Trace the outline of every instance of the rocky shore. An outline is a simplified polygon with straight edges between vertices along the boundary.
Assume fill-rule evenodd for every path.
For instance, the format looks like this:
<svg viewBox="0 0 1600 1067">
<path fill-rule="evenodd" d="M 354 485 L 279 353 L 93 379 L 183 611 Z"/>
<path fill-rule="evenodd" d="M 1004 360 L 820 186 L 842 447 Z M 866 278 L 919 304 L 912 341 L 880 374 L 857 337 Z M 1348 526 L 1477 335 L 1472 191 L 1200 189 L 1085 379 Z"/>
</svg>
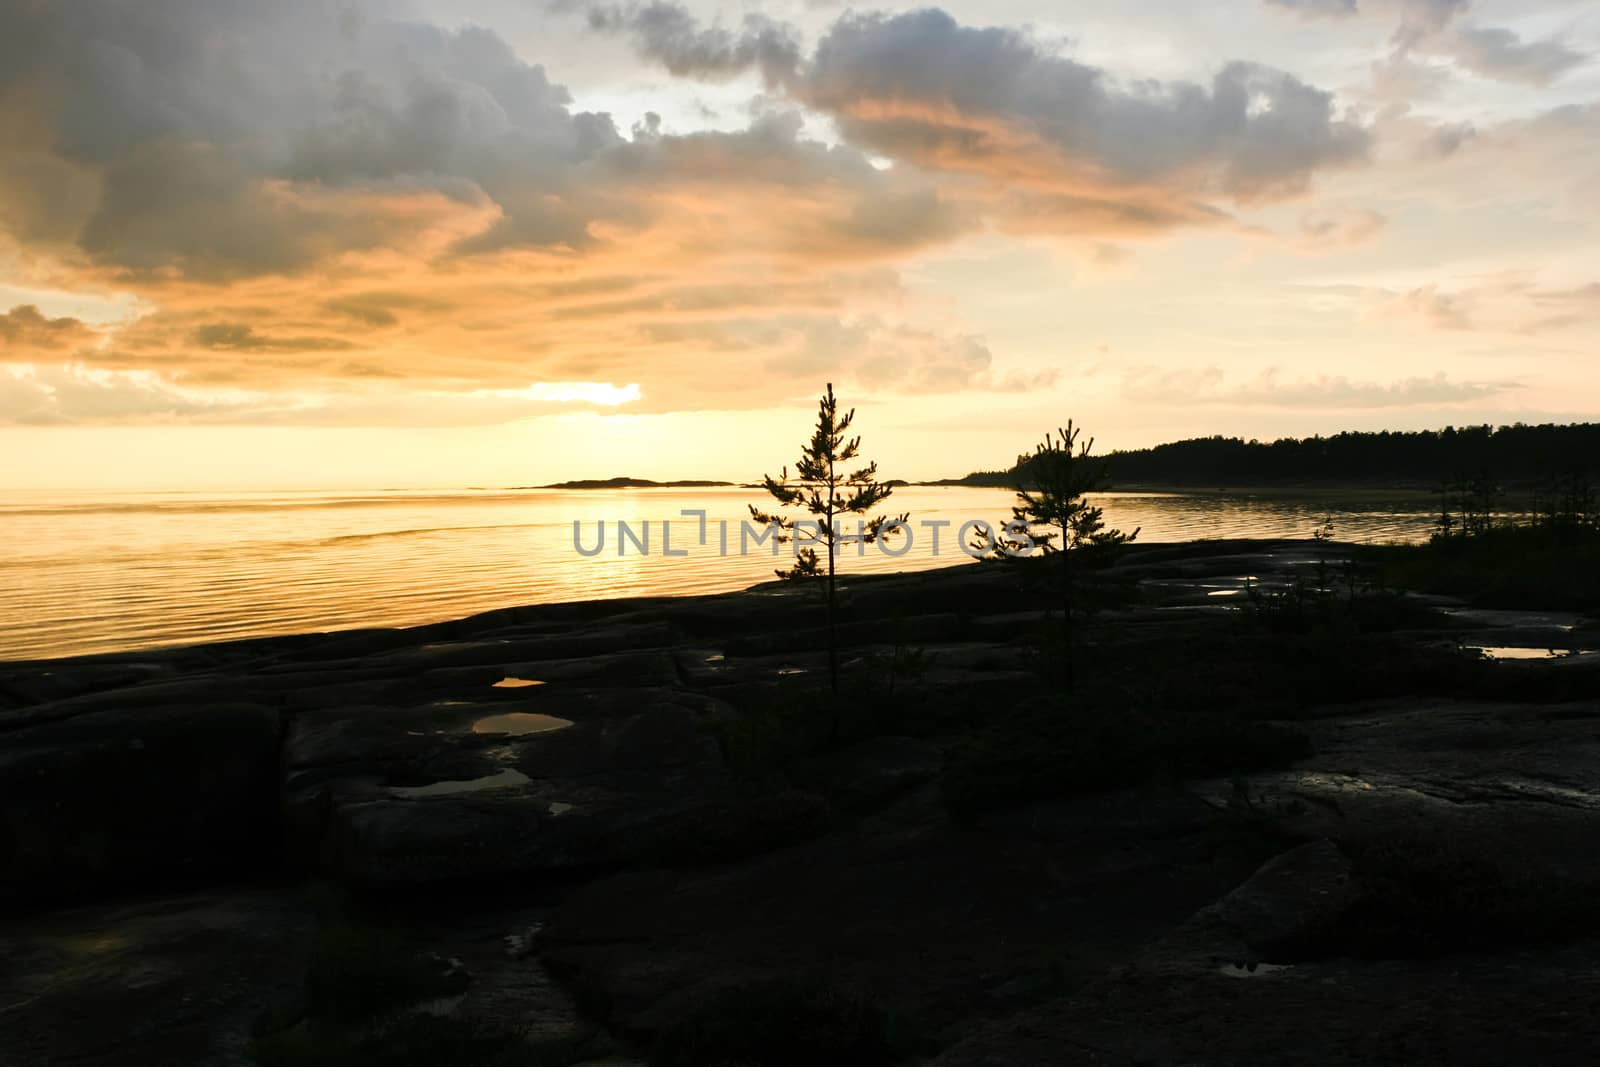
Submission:
<svg viewBox="0 0 1600 1067">
<path fill-rule="evenodd" d="M 1589 1010 L 1600 987 L 1600 925 L 1578 896 L 1600 883 L 1600 636 L 1582 616 L 1473 610 L 1409 597 L 1430 618 L 1373 632 L 1281 636 L 1234 606 L 1344 551 L 1303 541 L 1136 546 L 1120 568 L 1140 595 L 1096 622 L 1085 658 L 1147 674 L 1173 669 L 1163 652 L 1223 631 L 1244 664 L 1270 644 L 1279 673 L 1264 681 L 1223 671 L 1249 704 L 1306 739 L 1294 757 L 1236 775 L 1226 753 L 1201 767 L 969 810 L 952 804 L 952 753 L 1007 708 L 1039 700 L 1043 608 L 1008 571 L 982 566 L 849 582 L 844 641 L 852 727 L 838 743 L 785 747 L 775 727 L 822 703 L 823 624 L 814 593 L 774 583 L 735 595 L 531 606 L 410 630 L 371 630 L 0 666 L 0 1062 L 7 1064 L 240 1064 L 262 1057 L 262 1036 L 308 1026 L 307 972 L 328 920 L 317 896 L 335 891 L 437 963 L 450 987 L 403 1010 L 516 1033 L 527 1063 L 732 1063 L 719 1019 L 868 992 L 877 1050 L 842 1052 L 836 1063 L 1111 1064 L 1591 1062 L 1600 1031 Z M 1423 904 L 1475 907 L 1502 936 L 1376 939 L 1398 920 L 1381 859 L 1396 840 L 1446 857 L 1404 885 Z M 1248 687 L 1290 690 L 1302 654 L 1351 684 L 1267 701 Z M 1557 899 L 1568 910 L 1540 925 L 1523 913 Z M 1463 646 L 1502 649 L 1492 661 Z"/>
</svg>

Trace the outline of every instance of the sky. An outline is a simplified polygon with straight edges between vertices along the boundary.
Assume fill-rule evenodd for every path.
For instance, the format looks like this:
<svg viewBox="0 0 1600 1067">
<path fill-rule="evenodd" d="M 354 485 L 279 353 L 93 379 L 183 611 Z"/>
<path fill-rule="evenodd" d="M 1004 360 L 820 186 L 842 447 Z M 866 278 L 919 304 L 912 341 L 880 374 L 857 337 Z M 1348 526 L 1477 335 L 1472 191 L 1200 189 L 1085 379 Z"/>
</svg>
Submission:
<svg viewBox="0 0 1600 1067">
<path fill-rule="evenodd" d="M 941 7 L 649 0 L 0 0 L 0 490 L 505 486 L 605 476 L 750 479 L 791 462 L 831 381 L 886 476 L 921 480 L 1002 466 L 1070 417 L 1106 451 L 1213 433 L 1248 437 L 1600 418 L 1600 7 L 1586 0 L 1120 0 L 951 2 Z"/>
</svg>

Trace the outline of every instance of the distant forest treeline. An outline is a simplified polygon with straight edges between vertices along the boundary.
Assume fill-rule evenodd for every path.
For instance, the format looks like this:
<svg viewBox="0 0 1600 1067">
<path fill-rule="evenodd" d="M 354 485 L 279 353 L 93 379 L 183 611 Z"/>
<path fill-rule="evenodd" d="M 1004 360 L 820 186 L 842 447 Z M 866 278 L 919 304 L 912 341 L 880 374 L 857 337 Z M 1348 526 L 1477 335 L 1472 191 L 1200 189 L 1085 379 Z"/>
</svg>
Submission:
<svg viewBox="0 0 1600 1067">
<path fill-rule="evenodd" d="M 1439 431 L 1399 432 L 1347 432 L 1328 437 L 1290 438 L 1267 442 L 1218 436 L 1180 441 L 1140 450 L 1112 452 L 1103 458 L 1110 476 L 1117 485 L 1153 485 L 1231 487 L 1305 484 L 1416 487 L 1436 487 L 1445 482 L 1485 475 L 1507 487 L 1527 486 L 1600 466 L 1600 424 L 1447 427 Z M 980 472 L 939 484 L 1011 487 L 1027 455 L 1012 470 Z"/>
</svg>

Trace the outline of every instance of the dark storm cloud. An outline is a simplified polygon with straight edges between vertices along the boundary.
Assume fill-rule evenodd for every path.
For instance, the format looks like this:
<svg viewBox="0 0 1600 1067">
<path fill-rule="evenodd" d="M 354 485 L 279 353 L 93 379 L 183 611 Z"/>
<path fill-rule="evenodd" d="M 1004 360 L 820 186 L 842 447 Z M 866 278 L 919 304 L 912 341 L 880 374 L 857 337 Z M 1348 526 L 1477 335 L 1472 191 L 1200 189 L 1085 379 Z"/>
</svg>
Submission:
<svg viewBox="0 0 1600 1067">
<path fill-rule="evenodd" d="M 167 270 L 207 281 L 295 271 L 344 252 L 395 248 L 465 215 L 455 250 L 466 254 L 513 248 L 581 249 L 593 243 L 596 222 L 645 227 L 656 218 L 656 194 L 714 149 L 708 138 L 666 136 L 655 124 L 630 141 L 607 115 L 575 110 L 568 93 L 486 28 L 449 29 L 338 13 L 310 0 L 274 4 L 189 0 L 133 5 L 97 0 L 60 5 L 0 0 L 0 39 L 11 52 L 0 76 L 0 128 L 18 131 L 0 170 L 0 201 L 13 237 L 86 250 L 101 264 L 145 278 Z M 870 204 L 898 180 L 877 174 L 857 152 L 816 147 L 793 128 L 759 120 L 750 130 L 717 135 L 714 153 L 743 167 L 717 175 L 729 187 L 751 180 L 855 182 Z M 792 66 L 793 44 L 776 28 L 752 19 L 737 36 L 685 29 L 662 4 L 622 13 L 672 65 L 699 72 L 739 64 Z M 885 237 L 880 224 L 862 240 Z"/>
<path fill-rule="evenodd" d="M 1240 61 L 1224 67 L 1209 84 L 1143 82 L 1123 87 L 1099 69 L 1048 53 L 1025 35 L 1009 29 L 964 27 L 943 11 L 931 9 L 899 15 L 845 16 L 822 39 L 798 90 L 808 103 L 834 113 L 848 137 L 877 151 L 927 162 L 988 158 L 1003 164 L 1019 140 L 1054 153 L 1064 166 L 1089 168 L 1131 181 L 1179 181 L 1210 174 L 1227 194 L 1248 196 L 1298 189 L 1317 171 L 1362 160 L 1369 140 L 1364 129 L 1335 115 L 1331 95 L 1283 72 Z"/>
<path fill-rule="evenodd" d="M 1319 170 L 1361 160 L 1368 134 L 1334 113 L 1330 95 L 1278 70 L 1230 63 L 1207 84 L 1118 83 L 1101 70 L 1052 54 L 1016 30 L 964 27 L 940 10 L 841 17 L 806 59 L 790 29 L 756 16 L 733 28 L 703 25 L 670 1 L 590 9 L 597 28 L 627 34 L 641 52 L 684 76 L 719 77 L 755 69 L 796 102 L 831 114 L 850 146 L 830 148 L 805 138 L 795 118 L 763 116 L 742 132 L 669 136 L 656 122 L 627 137 L 608 115 L 575 110 L 568 92 L 486 28 L 448 29 L 378 17 L 375 6 L 338 11 L 316 1 L 172 0 L 136 5 L 97 0 L 58 4 L 0 0 L 0 38 L 11 52 L 0 78 L 0 124 L 16 133 L 0 174 L 0 200 L 15 238 L 87 252 L 99 265 L 145 279 L 169 272 L 201 281 L 296 272 L 339 255 L 404 248 L 438 232 L 429 255 L 486 253 L 512 248 L 583 250 L 597 242 L 597 225 L 648 228 L 668 209 L 659 195 L 684 183 L 817 185 L 833 199 L 821 221 L 797 217 L 791 247 L 836 244 L 851 255 L 894 252 L 969 231 L 985 216 L 1049 206 L 1067 228 L 1154 229 L 1217 219 L 1206 195 L 1248 198 L 1298 191 Z M 1013 202 L 978 204 L 915 173 L 1021 178 Z M 872 168 L 862 151 L 916 165 L 897 175 Z"/>
<path fill-rule="evenodd" d="M 716 79 L 735 76 L 749 69 L 759 70 L 770 85 L 791 77 L 801 62 L 800 44 L 793 29 L 759 14 L 747 14 L 736 32 L 721 26 L 704 27 L 683 5 L 662 0 L 626 6 L 614 5 L 591 8 L 588 14 L 589 25 L 597 31 L 628 36 L 640 54 L 659 63 L 676 76 Z"/>
<path fill-rule="evenodd" d="M 557 192 L 568 167 L 621 140 L 606 117 L 571 112 L 565 91 L 549 82 L 541 68 L 523 63 L 492 33 L 339 16 L 329 5 L 297 0 L 268 5 L 225 0 L 174 0 L 136 5 L 100 0 L 55 5 L 6 0 L 0 8 L 0 40 L 23 41 L 26 56 L 0 80 L 0 114 L 23 133 L 13 149 L 26 164 L 0 170 L 0 202 L 38 203 L 48 185 L 77 181 L 97 190 L 76 202 L 77 214 L 60 219 L 56 234 L 110 265 L 141 274 L 175 267 L 187 276 L 213 278 L 293 270 L 343 250 L 384 247 L 430 219 L 412 210 L 416 196 L 430 196 L 442 204 L 483 202 L 497 189 L 527 182 Z M 557 208 L 544 221 L 517 219 L 525 229 L 570 237 L 576 226 Z M 541 200 L 526 196 L 506 211 L 539 212 Z"/>
<path fill-rule="evenodd" d="M 590 23 L 608 32 L 627 33 L 639 53 L 683 75 L 720 77 L 756 69 L 795 100 L 832 115 L 848 141 L 873 152 L 936 170 L 1026 173 L 1048 184 L 1055 177 L 1100 188 L 1116 183 L 1183 182 L 1202 176 L 1227 195 L 1246 197 L 1299 190 L 1316 171 L 1362 160 L 1369 142 L 1365 129 L 1334 114 L 1332 95 L 1275 69 L 1251 63 L 1229 63 L 1206 85 L 1144 81 L 1122 85 L 1103 70 L 1053 54 L 1026 34 L 1008 28 L 964 26 L 942 10 L 926 9 L 900 14 L 847 14 L 836 21 L 803 62 L 791 32 L 765 24 L 736 33 L 702 25 L 681 5 L 659 2 L 633 9 L 593 8 Z M 1188 220 L 1197 213 L 1186 206 L 1173 213 Z"/>
</svg>

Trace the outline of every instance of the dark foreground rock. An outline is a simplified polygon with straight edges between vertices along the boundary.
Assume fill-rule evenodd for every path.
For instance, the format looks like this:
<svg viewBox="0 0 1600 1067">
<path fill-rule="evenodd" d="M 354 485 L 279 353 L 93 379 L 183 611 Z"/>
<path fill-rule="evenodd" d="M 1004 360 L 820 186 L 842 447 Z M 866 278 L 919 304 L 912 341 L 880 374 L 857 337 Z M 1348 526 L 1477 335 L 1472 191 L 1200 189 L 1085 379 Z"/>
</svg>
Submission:
<svg viewBox="0 0 1600 1067">
<path fill-rule="evenodd" d="M 1264 772 L 1251 777 L 1252 802 L 1296 834 L 1358 840 L 1380 836 L 1440 838 L 1468 842 L 1512 868 L 1583 880 L 1600 878 L 1600 851 L 1591 846 L 1600 827 L 1600 701 L 1543 705 L 1410 699 L 1332 710 L 1306 724 L 1317 753 L 1289 770 Z M 1233 788 L 1230 782 L 1197 783 L 1195 791 L 1222 806 Z"/>
<path fill-rule="evenodd" d="M 288 786 L 295 850 L 309 862 L 364 888 L 397 887 L 610 866 L 646 855 L 683 820 L 729 799 L 731 786 L 709 723 L 732 712 L 718 702 L 631 688 L 603 693 L 550 687 L 528 700 L 496 704 L 431 705 L 400 712 L 304 716 L 291 733 L 288 750 Z"/>
<path fill-rule="evenodd" d="M 131 885 L 185 881 L 278 866 L 279 805 L 276 799 L 281 722 L 275 710 L 250 703 L 201 704 L 92 711 L 0 732 L 0 899 L 53 899 L 102 895 Z"/>
<path fill-rule="evenodd" d="M 848 831 L 726 868 L 633 873 L 595 882 L 566 899 L 540 935 L 541 959 L 605 1005 L 609 1024 L 646 1043 L 674 1023 L 707 988 L 801 974 L 862 987 L 937 1037 L 1049 992 L 1072 987 L 1226 890 L 1249 870 L 1212 862 L 1208 807 L 1178 793 L 1121 794 L 1041 807 L 973 825 L 953 824 L 929 791 L 922 790 Z"/>
<path fill-rule="evenodd" d="M 1525 950 L 1437 961 L 1333 962 L 1252 971 L 1219 967 L 1206 974 L 1174 973 L 1164 967 L 1127 967 L 1069 998 L 1003 1021 L 964 1041 L 932 1061 L 935 1067 L 1058 1067 L 1063 1064 L 1226 1066 L 1248 1063 L 1366 1067 L 1373 1065 L 1495 1065 L 1524 1062 L 1575 1067 L 1592 1062 L 1600 1031 L 1592 1006 L 1600 988 L 1600 944 L 1590 942 L 1551 949 Z"/>
<path fill-rule="evenodd" d="M 79 908 L 0 923 L 0 1062 L 12 1067 L 72 1064 L 88 1067 L 145 1067 L 170 1064 L 188 1067 L 231 1067 L 248 1062 L 247 1050 L 258 1023 L 274 1015 L 292 1015 L 302 994 L 312 920 L 294 896 L 267 892 L 243 892 L 151 900 L 120 905 Z"/>
<path fill-rule="evenodd" d="M 1090 719 L 1040 676 L 1052 623 L 1008 570 L 978 567 L 853 583 L 844 604 L 845 730 L 823 694 L 822 620 L 814 599 L 777 585 L 729 596 L 514 608 L 415 630 L 317 635 L 0 668 L 0 905 L 32 912 L 0 925 L 0 1064 L 242 1063 L 263 1011 L 294 1033 L 311 925 L 295 891 L 213 891 L 239 876 L 332 881 L 472 978 L 464 990 L 405 1010 L 523 1034 L 553 1063 L 636 1062 L 652 1053 L 696 1066 L 794 1061 L 760 1054 L 669 1058 L 712 1039 L 788 1041 L 784 1019 L 854 1026 L 876 1051 L 849 1063 L 925 1062 L 937 1065 L 1592 1062 L 1600 908 L 1496 878 L 1477 858 L 1406 867 L 1410 839 L 1449 839 L 1549 887 L 1600 885 L 1600 686 L 1594 656 L 1487 666 L 1454 646 L 1590 641 L 1568 617 L 1458 612 L 1428 629 L 1347 636 L 1320 622 L 1258 655 L 1255 641 L 1296 620 L 1235 611 L 1250 588 L 1290 589 L 1328 546 L 1231 544 L 1141 547 L 1124 567 L 1146 594 L 1087 635 L 1082 661 L 1092 678 L 1107 661 L 1130 677 L 1194 674 L 1137 690 L 1154 710 L 1113 687 Z M 1216 746 L 1203 774 L 1221 774 L 1260 717 L 1308 742 L 1247 777 L 1207 778 L 1142 761 L 1133 779 L 1100 773 L 1130 751 L 1127 724 L 1179 724 L 1193 703 L 1241 728 L 1232 734 L 1174 733 Z M 1450 915 L 1437 951 L 1394 920 L 1428 914 L 1435 899 Z M 49 912 L 62 902 L 142 888 L 191 895 Z M 728 1036 L 732 1012 L 770 1012 L 773 1032 Z M 1037 733 L 999 737 L 985 728 L 1020 708 Z M 1373 856 L 1390 863 L 1401 906 L 1373 888 Z M 1550 899 L 1560 922 L 1531 921 L 1525 904 Z M 1021 738 L 1055 746 L 1045 770 Z M 1301 668 L 1338 695 L 1302 691 Z"/>
</svg>

